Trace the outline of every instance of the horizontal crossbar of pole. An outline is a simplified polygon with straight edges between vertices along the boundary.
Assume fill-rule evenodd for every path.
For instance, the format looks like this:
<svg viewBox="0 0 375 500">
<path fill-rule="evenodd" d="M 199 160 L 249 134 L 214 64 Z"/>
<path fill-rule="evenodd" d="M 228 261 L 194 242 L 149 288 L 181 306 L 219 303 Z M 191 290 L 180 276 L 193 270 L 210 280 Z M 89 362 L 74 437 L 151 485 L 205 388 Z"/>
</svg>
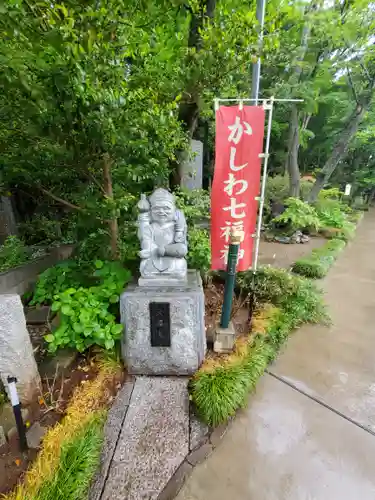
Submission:
<svg viewBox="0 0 375 500">
<path fill-rule="evenodd" d="M 260 101 L 269 101 L 272 99 L 270 98 L 261 98 L 257 99 L 245 98 L 216 98 L 213 100 L 220 102 L 253 102 L 257 100 Z M 304 99 L 279 99 L 275 98 L 271 100 L 274 102 L 304 102 Z"/>
</svg>

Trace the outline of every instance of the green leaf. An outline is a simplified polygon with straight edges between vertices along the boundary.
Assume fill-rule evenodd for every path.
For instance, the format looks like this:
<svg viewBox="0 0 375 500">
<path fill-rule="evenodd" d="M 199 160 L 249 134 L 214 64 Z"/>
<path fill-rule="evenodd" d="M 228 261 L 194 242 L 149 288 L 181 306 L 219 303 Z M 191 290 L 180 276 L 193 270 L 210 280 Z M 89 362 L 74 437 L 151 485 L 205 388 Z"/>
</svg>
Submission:
<svg viewBox="0 0 375 500">
<path fill-rule="evenodd" d="M 113 303 L 117 303 L 119 300 L 119 296 L 115 295 L 112 295 L 109 299 L 110 302 Z"/>
<path fill-rule="evenodd" d="M 114 335 L 119 335 L 123 330 L 123 325 L 121 324 L 114 324 L 111 329 L 111 333 Z"/>
<path fill-rule="evenodd" d="M 61 306 L 61 302 L 56 301 L 55 303 L 54 301 L 51 307 L 51 310 L 55 312 L 59 310 Z"/>
<path fill-rule="evenodd" d="M 113 339 L 109 339 L 105 340 L 105 348 L 108 350 L 112 349 L 114 347 L 115 343 Z"/>
<path fill-rule="evenodd" d="M 75 315 L 73 310 L 69 305 L 65 304 L 64 304 L 61 309 L 61 312 L 66 315 L 69 316 Z"/>
<path fill-rule="evenodd" d="M 83 328 L 81 324 L 79 323 L 73 323 L 73 329 L 77 334 L 78 332 L 78 334 L 83 332 Z"/>
<path fill-rule="evenodd" d="M 96 260 L 95 262 L 95 266 L 97 269 L 101 269 L 103 267 L 104 263 L 104 262 L 100 260 Z"/>
<path fill-rule="evenodd" d="M 55 338 L 54 335 L 50 334 L 49 334 L 44 337 L 45 341 L 49 343 L 53 342 Z"/>
</svg>

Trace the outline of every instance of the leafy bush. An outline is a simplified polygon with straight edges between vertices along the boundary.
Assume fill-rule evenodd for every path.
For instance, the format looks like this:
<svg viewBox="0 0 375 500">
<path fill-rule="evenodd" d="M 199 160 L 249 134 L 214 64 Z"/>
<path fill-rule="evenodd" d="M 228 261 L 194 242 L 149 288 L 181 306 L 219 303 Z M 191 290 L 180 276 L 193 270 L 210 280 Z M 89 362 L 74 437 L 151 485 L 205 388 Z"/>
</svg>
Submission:
<svg viewBox="0 0 375 500">
<path fill-rule="evenodd" d="M 122 267 L 119 262 L 107 262 L 97 261 L 95 264 L 97 269 L 93 275 L 101 281 L 97 286 L 70 288 L 54 296 L 52 311 L 59 311 L 60 323 L 58 327 L 53 333 L 46 335 L 45 339 L 48 343 L 50 352 L 54 352 L 60 347 L 73 347 L 82 352 L 87 348 L 95 344 L 111 350 L 122 334 L 122 325 L 117 323 L 117 308 L 113 309 L 113 305 L 118 302 L 120 294 L 131 277 L 130 272 Z"/>
<path fill-rule="evenodd" d="M 295 262 L 292 269 L 296 273 L 311 278 L 321 278 L 325 276 L 339 254 L 345 246 L 345 241 L 338 239 L 332 239 L 325 244 L 322 248 L 314 249 L 309 256 L 303 257 Z"/>
<path fill-rule="evenodd" d="M 43 483 L 33 500 L 54 500 L 59 499 L 70 500 L 83 499 L 87 497 L 90 484 L 99 463 L 101 448 L 103 441 L 104 413 L 97 412 L 72 440 L 62 446 L 59 464 L 58 468 L 51 478 Z"/>
<path fill-rule="evenodd" d="M 270 302 L 276 305 L 268 316 L 261 332 L 256 329 L 258 323 L 254 322 L 253 338 L 248 339 L 245 348 L 228 356 L 221 364 L 204 364 L 191 380 L 189 386 L 192 400 L 200 417 L 209 425 L 215 426 L 225 421 L 235 413 L 237 409 L 245 405 L 249 391 L 254 388 L 258 379 L 263 373 L 267 365 L 276 355 L 280 347 L 295 327 L 305 322 L 327 322 L 328 318 L 322 297 L 322 293 L 311 280 L 292 275 L 285 270 L 269 268 L 265 268 L 258 271 L 253 280 L 253 272 L 239 273 L 239 285 L 244 293 L 255 291 L 258 303 Z"/>
<path fill-rule="evenodd" d="M 207 230 L 202 229 L 190 228 L 188 234 L 188 241 L 189 249 L 187 257 L 188 265 L 189 269 L 196 269 L 200 271 L 203 277 L 210 269 L 211 257 L 210 238 Z"/>
<path fill-rule="evenodd" d="M 305 229 L 305 228 L 318 230 L 320 223 L 318 215 L 314 207 L 296 198 L 288 198 L 286 201 L 287 208 L 282 214 L 273 219 L 274 222 L 282 222 L 287 223 L 292 230 Z"/>
<path fill-rule="evenodd" d="M 319 217 L 322 233 L 329 238 L 330 233 L 336 238 L 342 239 L 346 241 L 354 236 L 355 226 L 349 219 L 349 214 L 351 213 L 351 209 L 347 207 L 338 200 L 329 198 L 326 194 L 319 198 L 315 204 L 315 208 Z M 335 229 L 338 231 L 331 231 L 331 229 Z M 334 189 L 326 191 L 335 191 Z"/>
<path fill-rule="evenodd" d="M 0 272 L 3 272 L 26 263 L 29 259 L 29 255 L 26 247 L 22 241 L 18 237 L 14 236 L 8 236 L 3 244 L 0 248 Z"/>
<path fill-rule="evenodd" d="M 55 296 L 60 293 L 69 288 L 77 288 L 85 283 L 92 274 L 94 266 L 92 265 L 83 265 L 76 261 L 72 260 L 66 260 L 46 270 L 40 274 L 36 285 L 31 303 L 32 305 L 41 304 L 51 304 Z"/>
<path fill-rule="evenodd" d="M 311 322 L 323 322 L 327 320 L 327 313 L 323 302 L 321 290 L 311 281 L 301 277 L 294 275 L 283 269 L 279 269 L 270 267 L 259 268 L 254 280 L 252 271 L 248 271 L 238 274 L 237 284 L 244 294 L 251 294 L 254 292 L 257 304 L 270 303 L 274 305 L 290 315 L 289 318 L 294 328 L 302 321 L 307 319 Z"/>
<path fill-rule="evenodd" d="M 272 177 L 268 177 L 267 179 L 265 195 L 265 203 L 264 208 L 266 216 L 270 215 L 270 201 L 273 200 L 283 203 L 288 199 L 289 195 L 289 180 L 288 176 L 281 175 L 277 175 Z M 308 181 L 301 181 L 300 186 L 300 193 L 302 199 L 306 199 L 308 194 L 311 189 L 312 183 Z"/>
<path fill-rule="evenodd" d="M 202 189 L 190 190 L 179 188 L 173 193 L 175 194 L 177 207 L 183 211 L 188 225 L 193 225 L 204 220 L 209 220 L 210 216 L 210 196 L 209 192 Z"/>
<path fill-rule="evenodd" d="M 318 199 L 321 200 L 325 200 L 329 199 L 334 200 L 340 200 L 344 193 L 342 192 L 337 188 L 331 188 L 327 189 L 322 189 L 319 193 Z"/>
</svg>

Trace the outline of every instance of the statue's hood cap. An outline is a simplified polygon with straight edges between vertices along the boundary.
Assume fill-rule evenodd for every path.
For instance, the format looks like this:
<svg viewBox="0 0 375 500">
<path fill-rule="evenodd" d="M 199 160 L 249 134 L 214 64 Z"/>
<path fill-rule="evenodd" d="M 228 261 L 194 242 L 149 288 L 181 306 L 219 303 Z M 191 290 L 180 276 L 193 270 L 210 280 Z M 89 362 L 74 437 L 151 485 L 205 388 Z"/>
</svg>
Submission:
<svg viewBox="0 0 375 500">
<path fill-rule="evenodd" d="M 149 197 L 149 200 L 152 205 L 156 202 L 163 201 L 173 204 L 175 203 L 175 199 L 174 195 L 165 189 L 161 188 L 157 188 Z"/>
</svg>

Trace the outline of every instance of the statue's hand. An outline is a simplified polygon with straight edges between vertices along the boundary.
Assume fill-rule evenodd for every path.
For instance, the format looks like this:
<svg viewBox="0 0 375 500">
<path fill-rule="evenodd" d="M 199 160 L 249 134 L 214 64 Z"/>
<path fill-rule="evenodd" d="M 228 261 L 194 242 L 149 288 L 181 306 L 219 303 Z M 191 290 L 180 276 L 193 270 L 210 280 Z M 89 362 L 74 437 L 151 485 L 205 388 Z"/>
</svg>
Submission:
<svg viewBox="0 0 375 500">
<path fill-rule="evenodd" d="M 151 251 L 148 249 L 144 249 L 139 252 L 139 254 L 140 258 L 145 259 L 150 257 L 151 255 Z"/>
<path fill-rule="evenodd" d="M 163 246 L 159 246 L 157 250 L 158 255 L 160 256 L 164 256 L 165 254 L 165 247 Z"/>
</svg>

